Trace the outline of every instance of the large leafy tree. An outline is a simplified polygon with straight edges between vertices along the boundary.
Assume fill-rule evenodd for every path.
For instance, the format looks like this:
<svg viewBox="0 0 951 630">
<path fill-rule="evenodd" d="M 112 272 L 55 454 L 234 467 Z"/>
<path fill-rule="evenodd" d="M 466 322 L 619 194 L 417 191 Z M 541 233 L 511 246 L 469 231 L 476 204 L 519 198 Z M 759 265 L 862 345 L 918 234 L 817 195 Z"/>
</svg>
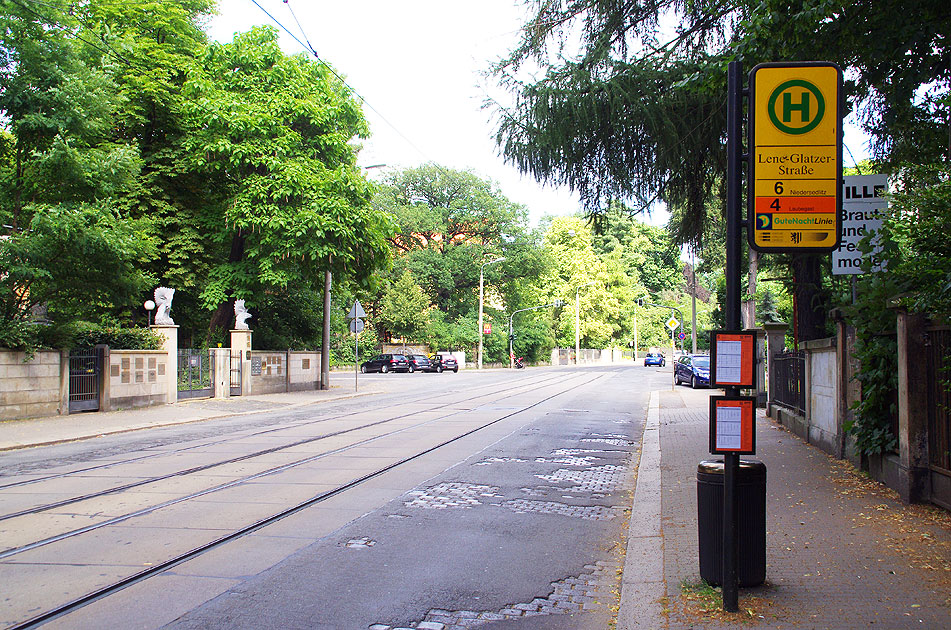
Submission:
<svg viewBox="0 0 951 630">
<path fill-rule="evenodd" d="M 51 2 L 33 6 L 17 2 L 4 2 L 0 20 L 0 114 L 4 129 L 0 133 L 0 209 L 4 237 L 0 242 L 0 335 L 7 346 L 28 347 L 37 340 L 31 335 L 5 335 L 34 317 L 43 308 L 55 326 L 77 318 L 98 321 L 128 314 L 151 279 L 141 266 L 153 253 L 146 222 L 131 221 L 117 210 L 117 201 L 134 187 L 142 165 L 137 145 L 115 136 L 117 116 L 125 100 L 108 67 L 109 53 L 75 34 L 82 31 L 82 13 L 67 11 L 64 3 Z"/>
<path fill-rule="evenodd" d="M 631 200 L 636 211 L 659 199 L 680 210 L 679 237 L 699 249 L 711 199 L 723 194 L 726 63 L 741 59 L 749 68 L 762 61 L 823 59 L 838 62 L 847 69 L 849 105 L 860 109 L 866 129 L 875 137 L 878 158 L 896 164 L 908 158 L 928 160 L 948 153 L 946 104 L 951 76 L 949 38 L 951 7 L 943 0 L 885 3 L 868 0 L 781 0 L 721 2 L 669 0 L 659 2 L 583 0 L 555 2 L 533 0 L 533 15 L 524 28 L 520 45 L 493 69 L 502 84 L 514 94 L 514 104 L 498 107 L 497 141 L 507 159 L 544 181 L 566 184 L 578 191 L 589 213 L 598 214 L 614 199 Z M 814 257 L 798 256 L 791 261 L 801 311 L 799 321 L 803 339 L 823 334 L 819 267 Z M 672 34 L 658 26 L 670 16 L 680 20 Z M 899 14 L 907 17 L 899 26 L 890 16 Z"/>
<path fill-rule="evenodd" d="M 476 328 L 480 266 L 502 256 L 506 260 L 485 267 L 486 311 L 489 322 L 503 323 L 504 314 L 500 307 L 516 308 L 525 278 L 538 277 L 545 263 L 538 253 L 535 237 L 526 230 L 527 218 L 525 209 L 507 199 L 494 184 L 470 172 L 453 170 L 433 164 L 393 172 L 385 181 L 374 201 L 375 205 L 392 216 L 398 228 L 390 243 L 396 253 L 392 275 L 393 284 L 409 270 L 434 306 L 425 335 L 432 344 L 442 348 L 474 348 L 478 341 Z M 504 326 L 495 325 L 493 335 L 500 335 Z M 503 344 L 492 343 L 490 348 L 500 350 Z"/>
<path fill-rule="evenodd" d="M 338 279 L 368 285 L 374 271 L 387 262 L 390 222 L 370 206 L 371 187 L 356 165 L 356 149 L 349 141 L 368 132 L 359 104 L 329 67 L 301 55 L 287 56 L 280 49 L 274 28 L 257 28 L 227 44 L 212 44 L 187 75 L 181 107 L 183 160 L 189 171 L 200 174 L 203 190 L 195 198 L 202 238 L 214 255 L 200 293 L 200 304 L 214 311 L 210 329 L 223 329 L 230 325 L 232 299 L 245 298 L 253 307 L 271 287 L 310 286 L 322 281 L 324 270 L 331 270 Z"/>
<path fill-rule="evenodd" d="M 619 204 L 612 204 L 611 208 L 602 216 L 596 231 L 592 236 L 593 246 L 602 255 L 617 252 L 625 271 L 633 280 L 642 284 L 652 294 L 656 295 L 666 290 L 678 290 L 683 282 L 682 270 L 683 264 L 680 259 L 680 249 L 665 229 L 647 224 L 632 217 L 629 209 Z"/>
</svg>

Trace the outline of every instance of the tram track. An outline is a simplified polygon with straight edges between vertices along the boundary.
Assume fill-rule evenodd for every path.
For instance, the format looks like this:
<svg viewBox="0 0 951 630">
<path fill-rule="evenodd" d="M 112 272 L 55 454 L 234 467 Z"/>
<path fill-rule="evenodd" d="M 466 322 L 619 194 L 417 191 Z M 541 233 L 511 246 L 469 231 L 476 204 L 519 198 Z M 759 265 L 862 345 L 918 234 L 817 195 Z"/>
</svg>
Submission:
<svg viewBox="0 0 951 630">
<path fill-rule="evenodd" d="M 250 438 L 307 426 L 314 424 L 344 419 L 365 413 L 366 409 L 323 417 L 316 419 L 273 427 L 250 433 L 202 443 L 176 449 L 159 451 L 137 457 L 120 460 L 112 460 L 108 462 L 55 474 L 18 481 L 0 485 L 0 492 L 11 488 L 15 488 L 100 470 L 155 458 L 183 453 L 213 445 L 225 444 L 232 441 Z M 505 392 L 542 385 L 563 378 L 563 375 L 546 376 L 531 383 L 523 383 L 499 390 L 497 384 L 481 385 L 477 388 L 495 387 L 496 389 L 488 394 L 480 394 L 455 401 L 441 400 L 436 406 L 440 407 L 468 402 L 494 393 Z M 432 399 L 432 394 L 400 402 L 401 405 L 413 404 Z M 119 487 L 105 491 L 101 494 L 119 491 L 135 486 Z M 242 458 L 237 458 L 232 461 L 221 462 L 221 464 L 234 463 Z M 15 515 L 0 515 L 1 521 Z M 272 409 L 256 413 L 273 413 Z M 397 419 L 406 415 L 404 414 L 387 420 Z M 287 448 L 294 445 L 289 445 L 281 448 Z"/>
<path fill-rule="evenodd" d="M 378 435 L 372 436 L 349 445 L 248 475 L 139 510 L 22 546 L 0 551 L 1 560 L 44 546 L 154 512 L 158 510 L 240 485 L 244 483 L 282 472 L 403 432 L 440 421 L 466 412 L 468 410 L 457 410 L 447 414 Z M 140 487 L 167 479 L 212 469 L 216 467 L 247 460 L 260 456 L 381 425 L 420 413 L 416 411 L 327 434 L 304 439 L 285 445 L 262 450 L 258 452 L 181 471 L 138 481 L 124 486 L 40 506 L 5 516 L 6 519 L 38 513 L 117 493 L 125 489 Z M 519 394 L 526 388 L 510 388 L 509 392 L 517 389 Z M 500 400 L 509 396 L 502 396 L 495 400 Z"/>
<path fill-rule="evenodd" d="M 153 565 L 62 604 L 53 607 L 24 621 L 18 622 L 8 628 L 12 630 L 39 626 L 120 591 L 132 585 L 148 579 L 207 552 L 255 532 L 265 527 L 343 493 L 364 483 L 512 417 L 538 406 L 560 396 L 605 378 L 604 373 L 593 377 L 577 376 L 561 379 L 559 384 L 575 380 L 580 382 L 561 387 L 556 392 L 524 405 L 454 436 L 380 467 L 261 519 Z M 440 419 L 434 418 L 410 427 L 403 427 L 387 434 L 370 437 L 359 442 L 341 447 L 332 451 L 339 453 L 387 436 L 434 422 Z M 229 486 L 237 485 L 263 473 L 259 473 L 242 480 L 234 480 Z M 328 452 L 307 459 L 314 459 L 332 454 Z M 90 530 L 82 529 L 70 535 L 75 536 Z M 447 417 L 471 410 L 457 410 Z M 530 384 L 531 390 L 538 391 L 538 384 Z M 125 519 L 132 518 L 137 514 L 125 515 Z M 154 506 L 151 511 L 158 510 L 161 506 Z M 510 396 L 503 396 L 496 400 L 500 400 Z M 513 387 L 508 390 L 524 389 Z"/>
</svg>

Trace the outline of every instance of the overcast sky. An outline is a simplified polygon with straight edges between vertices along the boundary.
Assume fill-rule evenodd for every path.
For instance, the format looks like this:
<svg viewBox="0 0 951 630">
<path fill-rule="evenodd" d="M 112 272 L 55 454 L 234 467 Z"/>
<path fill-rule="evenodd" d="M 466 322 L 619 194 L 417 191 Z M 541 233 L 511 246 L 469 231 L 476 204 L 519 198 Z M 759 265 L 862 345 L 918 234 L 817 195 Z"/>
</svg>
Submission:
<svg viewBox="0 0 951 630">
<path fill-rule="evenodd" d="M 528 206 L 533 225 L 543 214 L 570 214 L 579 208 L 577 197 L 565 189 L 545 188 L 504 163 L 495 146 L 489 111 L 481 108 L 486 95 L 480 73 L 514 44 L 524 14 L 513 0 L 482 0 L 467 2 L 444 0 L 351 0 L 344 2 L 258 0 L 259 4 L 302 40 L 292 9 L 308 39 L 322 59 L 331 64 L 369 105 L 364 110 L 373 132 L 360 157 L 360 165 L 386 164 L 390 167 L 411 167 L 430 161 L 494 180 L 509 199 Z M 221 0 L 219 17 L 211 23 L 209 32 L 215 40 L 230 41 L 235 32 L 248 30 L 256 24 L 275 24 L 252 0 Z M 288 54 L 302 51 L 301 46 L 282 30 L 281 45 Z"/>
<path fill-rule="evenodd" d="M 494 130 L 489 111 L 482 108 L 487 93 L 481 75 L 492 62 L 512 48 L 527 14 L 517 0 L 349 0 L 345 2 L 322 2 L 308 0 L 256 0 L 260 5 L 303 41 L 305 35 L 322 59 L 331 64 L 369 105 L 363 108 L 373 131 L 358 162 L 364 166 L 383 164 L 393 168 L 410 167 L 429 162 L 475 173 L 496 182 L 507 197 L 528 207 L 533 226 L 545 214 L 563 215 L 575 212 L 580 207 L 576 196 L 566 189 L 546 188 L 503 162 L 492 138 Z M 253 25 L 275 23 L 251 0 L 220 0 L 220 15 L 210 23 L 209 34 L 218 41 L 230 41 L 236 32 L 249 30 Z M 846 130 L 846 141 L 858 161 L 865 155 L 864 140 Z M 281 30 L 282 49 L 291 54 L 303 51 L 302 46 Z M 667 213 L 656 212 L 651 223 L 664 223 Z"/>
</svg>

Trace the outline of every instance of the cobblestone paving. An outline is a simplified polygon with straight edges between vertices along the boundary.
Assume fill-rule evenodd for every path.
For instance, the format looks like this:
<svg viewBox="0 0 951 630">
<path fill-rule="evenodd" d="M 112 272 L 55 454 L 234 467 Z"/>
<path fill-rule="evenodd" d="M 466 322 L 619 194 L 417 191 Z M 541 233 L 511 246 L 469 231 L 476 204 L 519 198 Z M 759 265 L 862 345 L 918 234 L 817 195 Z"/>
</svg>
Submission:
<svg viewBox="0 0 951 630">
<path fill-rule="evenodd" d="M 614 602 L 613 591 L 619 587 L 619 563 L 611 561 L 599 561 L 584 568 L 590 572 L 551 583 L 551 593 L 546 598 L 535 598 L 531 602 L 511 604 L 498 610 L 488 611 L 431 609 L 422 620 L 406 626 L 397 626 L 380 623 L 370 625 L 368 630 L 462 630 L 480 626 L 493 621 L 508 620 L 534 616 L 570 614 L 605 609 Z"/>
<path fill-rule="evenodd" d="M 554 514 L 591 520 L 609 520 L 615 518 L 623 513 L 623 508 L 608 506 L 578 506 L 550 501 L 539 501 L 524 499 L 503 501 L 502 506 L 518 513 L 535 513 Z"/>
<path fill-rule="evenodd" d="M 622 486 L 628 472 L 628 466 L 618 464 L 594 465 L 604 453 L 618 454 L 618 450 L 562 448 L 553 450 L 549 456 L 526 459 L 514 457 L 490 457 L 474 464 L 478 466 L 527 463 L 550 464 L 574 468 L 560 468 L 549 474 L 536 474 L 536 478 L 558 486 L 548 485 L 519 488 L 522 497 L 504 500 L 499 487 L 463 482 L 442 483 L 408 493 L 411 499 L 404 502 L 404 506 L 428 509 L 469 508 L 484 504 L 495 505 L 519 513 L 546 514 L 586 520 L 611 520 L 623 515 L 626 506 L 576 505 L 548 500 L 536 500 L 523 497 L 547 497 L 553 493 L 571 493 L 565 497 L 576 501 L 586 494 L 593 499 L 602 499 Z M 489 622 L 534 616 L 567 614 L 609 609 L 615 602 L 615 591 L 619 589 L 620 567 L 617 561 L 599 561 L 584 568 L 591 572 L 552 583 L 549 596 L 506 606 L 498 610 L 487 611 L 431 609 L 422 620 L 406 626 L 397 626 L 380 623 L 369 626 L 370 630 L 458 630 L 475 627 Z M 582 441 L 629 447 L 633 443 L 622 434 L 596 434 Z M 630 454 L 624 451 L 625 462 Z"/>
<path fill-rule="evenodd" d="M 630 440 L 615 438 L 598 437 L 594 438 L 584 438 L 579 441 L 586 443 L 601 443 L 616 446 L 629 446 L 633 444 Z"/>
<path fill-rule="evenodd" d="M 538 478 L 552 483 L 567 482 L 574 484 L 570 487 L 561 490 L 573 493 L 590 493 L 603 494 L 617 489 L 624 479 L 628 467 L 619 465 L 604 465 L 592 467 L 582 470 L 559 469 L 553 473 L 544 475 L 534 475 Z"/>
<path fill-rule="evenodd" d="M 495 463 L 501 463 L 524 462 L 528 460 L 519 458 L 497 457 L 490 457 L 473 465 L 479 466 L 483 466 L 488 465 Z"/>
<path fill-rule="evenodd" d="M 429 509 L 464 508 L 470 508 L 482 504 L 484 499 L 502 497 L 498 493 L 501 489 L 494 486 L 452 482 L 438 484 L 422 491 L 412 491 L 408 493 L 413 499 L 403 503 L 408 507 L 417 507 Z"/>
</svg>

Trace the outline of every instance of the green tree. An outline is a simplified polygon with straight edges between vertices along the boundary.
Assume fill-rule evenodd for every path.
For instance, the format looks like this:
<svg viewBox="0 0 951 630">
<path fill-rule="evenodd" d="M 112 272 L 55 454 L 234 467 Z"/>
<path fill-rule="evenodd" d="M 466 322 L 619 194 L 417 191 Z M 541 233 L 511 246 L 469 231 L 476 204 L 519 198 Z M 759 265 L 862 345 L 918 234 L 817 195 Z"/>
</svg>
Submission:
<svg viewBox="0 0 951 630">
<path fill-rule="evenodd" d="M 62 204 L 30 207 L 35 211 L 28 228 L 0 241 L 0 314 L 0 345 L 17 349 L 29 349 L 40 341 L 37 328 L 28 326 L 38 309 L 44 309 L 49 320 L 59 329 L 75 320 L 87 320 L 96 323 L 125 314 L 154 279 L 143 273 L 141 263 L 152 253 L 153 243 L 134 223 L 122 220 L 115 212 L 106 207 Z"/>
<path fill-rule="evenodd" d="M 599 218 L 596 233 L 592 235 L 594 248 L 602 255 L 617 252 L 628 276 L 645 287 L 652 294 L 658 294 L 662 291 L 679 289 L 683 282 L 682 272 L 683 264 L 680 259 L 680 249 L 665 229 L 644 223 L 631 216 L 631 210 L 620 204 L 615 204 Z"/>
<path fill-rule="evenodd" d="M 213 44 L 191 70 L 183 88 L 184 98 L 181 107 L 183 160 L 190 171 L 200 174 L 204 187 L 196 220 L 214 256 L 198 299 L 205 308 L 214 309 L 210 330 L 229 327 L 233 300 L 244 297 L 253 306 L 270 287 L 315 286 L 329 269 L 336 279 L 369 286 L 374 271 L 387 263 L 390 223 L 384 215 L 370 208 L 371 187 L 356 165 L 356 150 L 348 141 L 367 134 L 367 126 L 356 100 L 329 68 L 302 55 L 286 56 L 280 49 L 274 28 L 258 28 L 237 36 L 231 44 Z"/>
<path fill-rule="evenodd" d="M 699 249 L 713 198 L 722 198 L 722 178 L 725 171 L 724 104 L 727 61 L 742 60 L 748 69 L 760 62 L 823 59 L 840 63 L 847 71 L 846 95 L 852 108 L 860 110 L 865 128 L 874 138 L 877 159 L 894 164 L 909 160 L 930 162 L 947 154 L 947 105 L 951 72 L 948 62 L 951 9 L 944 0 L 885 3 L 868 0 L 777 0 L 733 2 L 602 2 L 598 0 L 558 3 L 535 0 L 519 46 L 493 69 L 501 84 L 515 95 L 512 106 L 497 106 L 497 142 L 507 160 L 543 181 L 567 185 L 578 192 L 589 214 L 601 214 L 612 199 L 631 199 L 642 210 L 658 199 L 679 210 L 678 237 Z M 825 334 L 821 267 L 812 255 L 791 258 L 802 339 Z M 672 17 L 681 19 L 671 38 L 663 41 L 659 23 Z M 901 13 L 908 18 L 897 26 L 891 16 Z M 560 54 L 567 49 L 578 49 L 575 55 Z"/>
<path fill-rule="evenodd" d="M 381 308 L 380 324 L 393 334 L 407 341 L 416 341 L 427 332 L 429 325 L 429 312 L 432 308 L 431 303 L 410 272 L 406 271 L 399 279 L 387 288 L 382 297 Z"/>
<path fill-rule="evenodd" d="M 431 346 L 442 349 L 463 349 L 472 354 L 477 346 L 478 295 L 480 266 L 501 256 L 506 260 L 484 267 L 486 322 L 494 323 L 493 330 L 498 331 L 507 323 L 504 311 L 514 309 L 526 278 L 537 277 L 544 267 L 544 259 L 538 256 L 536 239 L 526 228 L 527 216 L 524 208 L 508 200 L 494 184 L 469 172 L 452 170 L 433 163 L 416 168 L 395 171 L 387 178 L 374 200 L 375 206 L 392 216 L 398 227 L 391 241 L 395 256 L 391 276 L 395 283 L 408 270 L 434 306 L 425 335 Z M 487 338 L 486 356 L 503 346 Z M 501 360 L 503 356 L 492 355 L 489 360 Z"/>
<path fill-rule="evenodd" d="M 0 163 L 0 184 L 5 203 L 0 211 L 0 219 L 14 231 L 30 224 L 33 204 L 80 203 L 113 197 L 127 189 L 140 166 L 137 150 L 134 146 L 115 141 L 110 135 L 115 122 L 115 114 L 122 99 L 113 80 L 99 67 L 86 63 L 80 43 L 69 33 L 79 24 L 66 11 L 63 2 L 46 5 L 47 17 L 20 3 L 4 2 L 4 10 L 0 16 L 0 114 L 7 131 L 7 158 Z"/>
</svg>

